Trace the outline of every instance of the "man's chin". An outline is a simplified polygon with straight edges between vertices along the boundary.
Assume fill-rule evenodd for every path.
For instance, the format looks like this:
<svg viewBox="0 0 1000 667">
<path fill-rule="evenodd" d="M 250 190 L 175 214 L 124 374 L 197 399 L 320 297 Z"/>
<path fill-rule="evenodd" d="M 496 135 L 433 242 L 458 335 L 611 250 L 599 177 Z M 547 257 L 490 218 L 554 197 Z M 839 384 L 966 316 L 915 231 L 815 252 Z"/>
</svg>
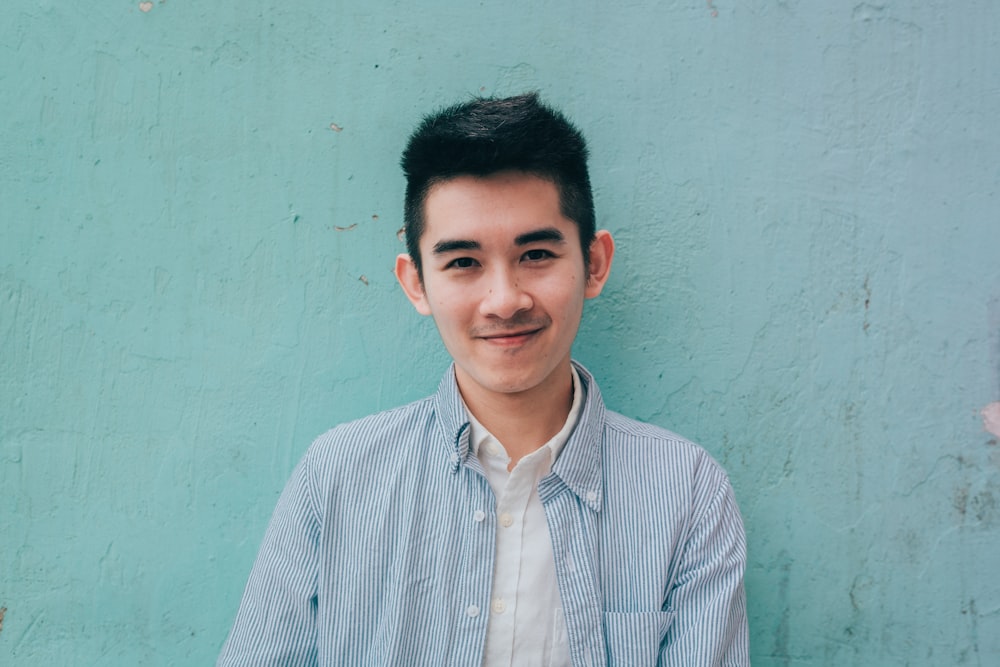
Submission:
<svg viewBox="0 0 1000 667">
<path fill-rule="evenodd" d="M 518 368 L 511 368 L 512 364 L 505 364 L 501 363 L 490 369 L 477 368 L 475 373 L 470 373 L 460 365 L 456 364 L 460 390 L 513 397 L 529 393 L 545 384 L 547 380 L 559 367 L 551 369 L 535 364 L 528 365 Z"/>
</svg>

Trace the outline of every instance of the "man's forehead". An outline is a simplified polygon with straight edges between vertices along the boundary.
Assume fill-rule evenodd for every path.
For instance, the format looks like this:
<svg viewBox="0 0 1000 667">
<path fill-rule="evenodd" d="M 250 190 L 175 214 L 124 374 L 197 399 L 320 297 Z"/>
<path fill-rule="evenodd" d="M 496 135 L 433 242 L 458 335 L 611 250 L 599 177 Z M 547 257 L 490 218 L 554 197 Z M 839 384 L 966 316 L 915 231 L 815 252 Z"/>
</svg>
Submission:
<svg viewBox="0 0 1000 667">
<path fill-rule="evenodd" d="M 475 212 L 476 216 L 470 216 L 469 226 L 476 226 L 476 222 L 484 216 L 494 216 L 506 211 L 547 217 L 556 216 L 562 218 L 559 191 L 552 181 L 521 172 L 502 172 L 483 177 L 462 175 L 434 184 L 428 191 L 423 204 L 424 223 L 434 221 L 441 217 L 447 222 L 462 220 L 463 214 Z"/>
</svg>

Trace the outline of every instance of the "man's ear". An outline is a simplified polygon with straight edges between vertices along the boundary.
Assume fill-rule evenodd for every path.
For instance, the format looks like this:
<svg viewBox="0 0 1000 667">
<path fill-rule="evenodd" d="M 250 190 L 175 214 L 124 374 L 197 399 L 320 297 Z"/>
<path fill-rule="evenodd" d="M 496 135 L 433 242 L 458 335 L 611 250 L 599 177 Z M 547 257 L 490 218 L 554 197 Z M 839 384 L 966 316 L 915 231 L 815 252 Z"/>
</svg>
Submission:
<svg viewBox="0 0 1000 667">
<path fill-rule="evenodd" d="M 598 296 L 601 292 L 609 276 L 615 247 L 611 234 L 606 230 L 598 230 L 590 246 L 589 264 L 587 268 L 588 275 L 585 290 L 585 297 L 589 299 Z"/>
<path fill-rule="evenodd" d="M 417 268 L 409 254 L 404 253 L 397 256 L 395 266 L 395 274 L 404 292 L 415 308 L 421 315 L 430 315 L 431 312 L 425 291 Z"/>
</svg>

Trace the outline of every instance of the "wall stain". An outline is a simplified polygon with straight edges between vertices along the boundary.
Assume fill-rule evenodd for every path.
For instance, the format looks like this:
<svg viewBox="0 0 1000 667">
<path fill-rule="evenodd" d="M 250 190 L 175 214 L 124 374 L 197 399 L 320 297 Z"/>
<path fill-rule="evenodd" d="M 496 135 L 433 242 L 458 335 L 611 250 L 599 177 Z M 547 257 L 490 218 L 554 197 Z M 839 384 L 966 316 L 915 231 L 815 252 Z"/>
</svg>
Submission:
<svg viewBox="0 0 1000 667">
<path fill-rule="evenodd" d="M 954 507 L 964 519 L 965 515 L 966 515 L 970 489 L 968 484 L 966 484 L 957 489 L 954 494 L 953 503 Z"/>
<path fill-rule="evenodd" d="M 983 418 L 984 429 L 988 432 L 995 436 L 1000 437 L 1000 402 L 992 402 L 981 410 L 981 414 Z"/>
<path fill-rule="evenodd" d="M 871 301 L 872 291 L 870 285 L 870 276 L 866 274 L 864 281 L 863 288 L 865 293 L 864 306 L 865 312 L 863 326 L 863 331 L 867 332 L 869 328 L 870 324 L 868 317 L 869 317 L 869 310 Z"/>
<path fill-rule="evenodd" d="M 780 664 L 787 666 L 789 662 L 790 618 L 791 614 L 790 603 L 790 583 L 792 560 L 787 551 L 783 549 L 778 555 L 779 564 L 778 569 L 777 596 L 779 600 L 781 611 L 777 626 L 774 632 L 774 644 L 770 656 L 781 660 Z"/>
<path fill-rule="evenodd" d="M 2 632 L 3 625 L 3 621 L 7 608 L 5 607 L 0 607 L 0 632 Z"/>
<path fill-rule="evenodd" d="M 962 649 L 959 655 L 960 664 L 965 664 L 970 660 L 970 656 L 974 656 L 976 664 L 981 664 L 979 645 L 978 620 L 979 614 L 976 607 L 976 602 L 975 598 L 970 598 L 968 604 L 963 606 L 961 610 L 961 614 L 969 617 L 971 636 L 971 646 L 967 646 Z"/>
<path fill-rule="evenodd" d="M 970 508 L 973 512 L 976 519 L 980 522 L 989 526 L 996 522 L 997 516 L 997 503 L 993 494 L 989 491 L 984 490 L 976 494 L 969 502 Z"/>
</svg>

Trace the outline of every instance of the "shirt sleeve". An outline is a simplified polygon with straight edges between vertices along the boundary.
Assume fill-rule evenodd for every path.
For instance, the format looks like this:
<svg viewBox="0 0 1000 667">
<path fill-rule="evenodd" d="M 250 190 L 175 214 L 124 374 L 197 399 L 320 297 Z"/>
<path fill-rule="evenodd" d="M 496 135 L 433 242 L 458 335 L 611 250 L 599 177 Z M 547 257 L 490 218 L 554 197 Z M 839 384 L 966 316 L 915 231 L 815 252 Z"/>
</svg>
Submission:
<svg viewBox="0 0 1000 667">
<path fill-rule="evenodd" d="M 746 548 L 744 528 L 731 486 L 725 476 L 689 535 L 682 558 L 682 563 L 673 587 L 667 597 L 668 611 L 674 612 L 674 619 L 661 646 L 659 664 L 665 667 L 742 667 L 750 665 L 744 577 Z"/>
<path fill-rule="evenodd" d="M 280 497 L 248 580 L 234 625 L 219 657 L 216 667 L 255 666 L 308 666 L 317 664 L 316 637 L 318 551 L 320 524 L 309 482 L 308 454 L 298 465 Z"/>
</svg>

